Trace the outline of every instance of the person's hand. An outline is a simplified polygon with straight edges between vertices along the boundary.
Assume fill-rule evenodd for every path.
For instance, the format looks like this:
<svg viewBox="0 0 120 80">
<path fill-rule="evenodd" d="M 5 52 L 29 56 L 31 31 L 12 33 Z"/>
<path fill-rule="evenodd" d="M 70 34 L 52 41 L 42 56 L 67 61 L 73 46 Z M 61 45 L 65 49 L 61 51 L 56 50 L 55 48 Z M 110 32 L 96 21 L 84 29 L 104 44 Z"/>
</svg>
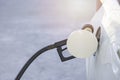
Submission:
<svg viewBox="0 0 120 80">
<path fill-rule="evenodd" d="M 100 6 L 101 8 L 102 2 L 104 0 L 97 0 L 96 6 L 96 10 L 99 10 Z"/>
</svg>

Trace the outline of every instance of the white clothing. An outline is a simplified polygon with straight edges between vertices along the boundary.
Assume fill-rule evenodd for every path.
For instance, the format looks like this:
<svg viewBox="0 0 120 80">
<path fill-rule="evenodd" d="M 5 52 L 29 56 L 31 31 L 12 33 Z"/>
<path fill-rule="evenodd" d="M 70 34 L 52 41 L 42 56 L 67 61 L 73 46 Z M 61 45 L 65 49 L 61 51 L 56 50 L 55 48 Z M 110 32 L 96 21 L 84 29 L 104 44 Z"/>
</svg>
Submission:
<svg viewBox="0 0 120 80">
<path fill-rule="evenodd" d="M 102 29 L 100 41 L 100 44 L 98 50 L 96 51 L 96 55 L 94 56 L 92 56 L 86 60 L 87 80 L 120 80 L 120 61 L 119 57 L 117 53 L 118 49 L 120 49 L 120 6 L 117 1 L 118 0 L 105 0 L 103 3 L 102 7 L 99 10 L 95 15 L 91 21 L 91 23 L 95 28 L 96 30 L 100 25 Z"/>
</svg>

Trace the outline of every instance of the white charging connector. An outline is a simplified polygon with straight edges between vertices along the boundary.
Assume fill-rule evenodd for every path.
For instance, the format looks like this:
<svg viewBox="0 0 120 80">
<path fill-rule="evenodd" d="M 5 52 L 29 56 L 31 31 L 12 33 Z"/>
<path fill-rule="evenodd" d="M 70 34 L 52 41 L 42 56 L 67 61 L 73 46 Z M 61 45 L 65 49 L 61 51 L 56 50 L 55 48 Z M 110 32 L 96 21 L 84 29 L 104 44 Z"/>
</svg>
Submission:
<svg viewBox="0 0 120 80">
<path fill-rule="evenodd" d="M 98 42 L 96 36 L 92 33 L 90 31 L 84 30 L 78 30 L 73 32 L 72 32 L 68 38 L 67 42 L 67 46 L 68 50 L 70 53 L 71 54 L 76 57 L 79 58 L 87 58 L 94 54 L 96 51 L 98 46 Z"/>
</svg>

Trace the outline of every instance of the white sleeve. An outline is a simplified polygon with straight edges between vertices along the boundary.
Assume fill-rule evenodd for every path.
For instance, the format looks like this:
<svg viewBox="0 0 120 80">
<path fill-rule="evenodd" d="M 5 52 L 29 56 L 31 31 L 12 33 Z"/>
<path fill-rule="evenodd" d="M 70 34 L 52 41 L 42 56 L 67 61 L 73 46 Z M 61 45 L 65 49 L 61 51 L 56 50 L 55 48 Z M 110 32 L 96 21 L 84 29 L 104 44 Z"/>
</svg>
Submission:
<svg viewBox="0 0 120 80">
<path fill-rule="evenodd" d="M 106 0 L 103 2 L 103 6 L 108 17 L 113 20 L 119 23 L 120 23 L 120 3 L 119 5 L 118 0 Z"/>
<path fill-rule="evenodd" d="M 116 43 L 114 44 L 120 45 L 120 6 L 117 0 L 105 0 L 105 3 L 104 1 L 103 6 L 105 11 L 102 22 L 103 26 L 105 29 L 105 30 L 107 33 L 110 39 L 111 43 Z"/>
<path fill-rule="evenodd" d="M 112 63 L 113 72 L 114 72 L 117 78 L 117 80 L 120 80 L 120 76 L 119 78 L 120 72 L 120 59 L 119 55 L 118 50 L 120 50 L 120 6 L 117 0 L 105 0 L 103 4 L 103 5 L 105 12 L 103 17 L 102 24 L 109 38 L 112 45 L 112 49 L 113 49 L 112 55 L 111 57 L 113 62 Z"/>
<path fill-rule="evenodd" d="M 101 45 L 100 43 L 99 50 L 97 52 L 96 57 L 92 56 L 86 60 L 86 66 L 87 76 L 88 80 L 120 80 L 120 61 L 117 54 L 116 55 L 118 48 L 119 50 L 120 38 L 120 17 L 119 19 L 120 14 L 119 11 L 120 11 L 116 2 L 113 2 L 113 0 L 104 0 L 104 2 L 102 6 L 92 19 L 90 23 L 96 28 L 100 26 L 102 21 L 102 28 L 103 26 L 101 40 L 100 39 Z M 106 2 L 109 1 L 111 2 Z M 111 45 L 112 43 L 112 47 Z"/>
</svg>

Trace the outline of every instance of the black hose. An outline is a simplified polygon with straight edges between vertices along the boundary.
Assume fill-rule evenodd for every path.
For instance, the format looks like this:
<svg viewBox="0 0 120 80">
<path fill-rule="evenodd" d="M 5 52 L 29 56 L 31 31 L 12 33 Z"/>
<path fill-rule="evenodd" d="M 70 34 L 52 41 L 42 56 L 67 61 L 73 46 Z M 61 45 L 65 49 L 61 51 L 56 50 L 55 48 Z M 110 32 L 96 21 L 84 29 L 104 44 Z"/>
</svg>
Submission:
<svg viewBox="0 0 120 80">
<path fill-rule="evenodd" d="M 26 70 L 30 65 L 38 56 L 44 52 L 49 50 L 52 49 L 56 48 L 57 47 L 53 44 L 54 45 L 50 45 L 43 48 L 37 52 L 28 60 L 20 71 L 15 79 L 16 80 L 20 80 Z"/>
</svg>

